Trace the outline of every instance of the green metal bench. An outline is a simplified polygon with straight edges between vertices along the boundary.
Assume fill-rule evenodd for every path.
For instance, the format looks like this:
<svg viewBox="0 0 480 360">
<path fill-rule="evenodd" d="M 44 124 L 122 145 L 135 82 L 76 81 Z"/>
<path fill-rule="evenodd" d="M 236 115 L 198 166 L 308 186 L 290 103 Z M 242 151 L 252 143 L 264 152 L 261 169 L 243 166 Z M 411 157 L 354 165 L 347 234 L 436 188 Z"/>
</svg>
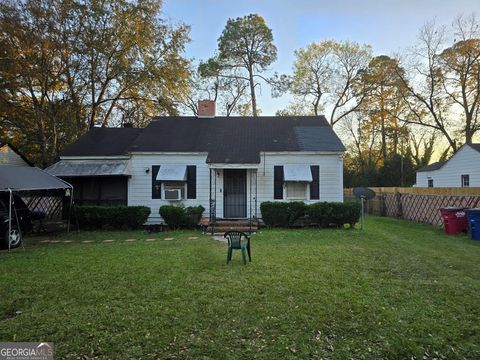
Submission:
<svg viewBox="0 0 480 360">
<path fill-rule="evenodd" d="M 242 256 L 244 264 L 246 264 L 246 252 L 248 255 L 249 260 L 251 263 L 251 256 L 250 237 L 245 234 L 245 233 L 237 231 L 229 231 L 224 234 L 224 236 L 227 240 L 228 245 L 227 258 L 227 265 L 232 259 L 232 255 L 233 249 L 238 249 L 242 251 Z"/>
</svg>

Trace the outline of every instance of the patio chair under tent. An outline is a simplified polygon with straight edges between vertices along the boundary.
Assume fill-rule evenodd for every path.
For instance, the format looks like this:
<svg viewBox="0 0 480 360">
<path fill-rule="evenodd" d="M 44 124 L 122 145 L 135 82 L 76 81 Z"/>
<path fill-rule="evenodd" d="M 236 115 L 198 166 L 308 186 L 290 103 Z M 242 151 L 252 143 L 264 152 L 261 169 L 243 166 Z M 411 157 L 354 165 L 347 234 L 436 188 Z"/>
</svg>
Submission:
<svg viewBox="0 0 480 360">
<path fill-rule="evenodd" d="M 0 195 L 7 199 L 6 210 L 8 224 L 4 224 L 8 229 L 7 235 L 8 239 L 8 247 L 10 250 L 11 236 L 22 236 L 20 226 L 15 225 L 19 222 L 14 200 L 15 196 L 29 199 L 29 207 L 34 207 L 33 211 L 43 205 L 45 209 L 53 212 L 57 212 L 61 211 L 67 221 L 67 231 L 69 230 L 70 224 L 70 213 L 73 202 L 73 187 L 68 183 L 36 167 L 0 165 Z M 12 225 L 20 232 L 12 235 Z M 53 198 L 61 198 L 61 201 L 47 201 Z M 68 209 L 62 209 L 65 205 Z"/>
</svg>

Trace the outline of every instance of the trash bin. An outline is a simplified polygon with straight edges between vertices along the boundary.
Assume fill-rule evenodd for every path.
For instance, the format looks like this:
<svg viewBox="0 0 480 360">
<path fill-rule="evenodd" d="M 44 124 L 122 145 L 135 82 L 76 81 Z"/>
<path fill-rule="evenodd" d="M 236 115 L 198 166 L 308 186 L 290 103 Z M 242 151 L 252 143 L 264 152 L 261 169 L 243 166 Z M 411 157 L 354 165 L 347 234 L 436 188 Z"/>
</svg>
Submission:
<svg viewBox="0 0 480 360">
<path fill-rule="evenodd" d="M 468 225 L 466 213 L 465 208 L 455 207 L 448 207 L 440 209 L 441 214 L 444 225 L 444 229 L 446 234 L 450 235 L 454 235 L 463 232 L 467 231 Z"/>
<path fill-rule="evenodd" d="M 480 208 L 476 208 L 472 209 L 469 209 L 465 212 L 467 212 L 467 216 L 469 229 L 470 236 L 472 240 L 480 240 Z"/>
</svg>

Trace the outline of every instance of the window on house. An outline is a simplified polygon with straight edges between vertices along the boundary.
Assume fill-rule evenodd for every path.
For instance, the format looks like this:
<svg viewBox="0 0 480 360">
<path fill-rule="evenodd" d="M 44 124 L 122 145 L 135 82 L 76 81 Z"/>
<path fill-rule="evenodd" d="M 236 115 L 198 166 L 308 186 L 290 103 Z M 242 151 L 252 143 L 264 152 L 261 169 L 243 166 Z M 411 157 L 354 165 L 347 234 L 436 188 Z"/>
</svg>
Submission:
<svg viewBox="0 0 480 360">
<path fill-rule="evenodd" d="M 304 200 L 306 199 L 307 183 L 301 182 L 287 182 L 286 185 L 286 193 L 287 199 L 291 199 Z"/>
<path fill-rule="evenodd" d="M 434 187 L 434 183 L 433 179 L 428 179 L 428 186 L 429 188 L 433 188 Z"/>
<path fill-rule="evenodd" d="M 156 165 L 152 166 L 152 199 L 178 200 L 183 199 L 196 199 L 197 178 L 196 165 L 175 165 L 167 164 L 165 165 Z"/>
<path fill-rule="evenodd" d="M 461 175 L 461 186 L 464 187 L 469 187 L 469 175 L 467 174 L 463 174 L 465 175 Z"/>
</svg>

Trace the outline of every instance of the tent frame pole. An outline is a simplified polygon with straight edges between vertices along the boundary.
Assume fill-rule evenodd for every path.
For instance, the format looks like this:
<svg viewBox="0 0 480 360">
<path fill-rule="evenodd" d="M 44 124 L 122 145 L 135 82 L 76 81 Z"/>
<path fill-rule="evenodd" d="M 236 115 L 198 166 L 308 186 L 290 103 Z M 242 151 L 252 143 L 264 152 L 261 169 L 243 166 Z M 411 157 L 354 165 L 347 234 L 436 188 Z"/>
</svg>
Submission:
<svg viewBox="0 0 480 360">
<path fill-rule="evenodd" d="M 73 203 L 73 185 L 70 190 L 70 203 L 68 213 L 67 229 L 67 233 L 69 233 L 70 229 L 70 225 L 71 223 L 70 218 L 71 220 L 71 215 Z"/>
<path fill-rule="evenodd" d="M 8 251 L 10 251 L 11 247 L 11 243 L 10 239 L 11 233 L 12 223 L 11 225 L 12 215 L 12 207 L 13 193 L 11 188 L 8 188 L 9 194 L 9 216 L 8 233 L 7 237 L 8 245 Z"/>
</svg>

